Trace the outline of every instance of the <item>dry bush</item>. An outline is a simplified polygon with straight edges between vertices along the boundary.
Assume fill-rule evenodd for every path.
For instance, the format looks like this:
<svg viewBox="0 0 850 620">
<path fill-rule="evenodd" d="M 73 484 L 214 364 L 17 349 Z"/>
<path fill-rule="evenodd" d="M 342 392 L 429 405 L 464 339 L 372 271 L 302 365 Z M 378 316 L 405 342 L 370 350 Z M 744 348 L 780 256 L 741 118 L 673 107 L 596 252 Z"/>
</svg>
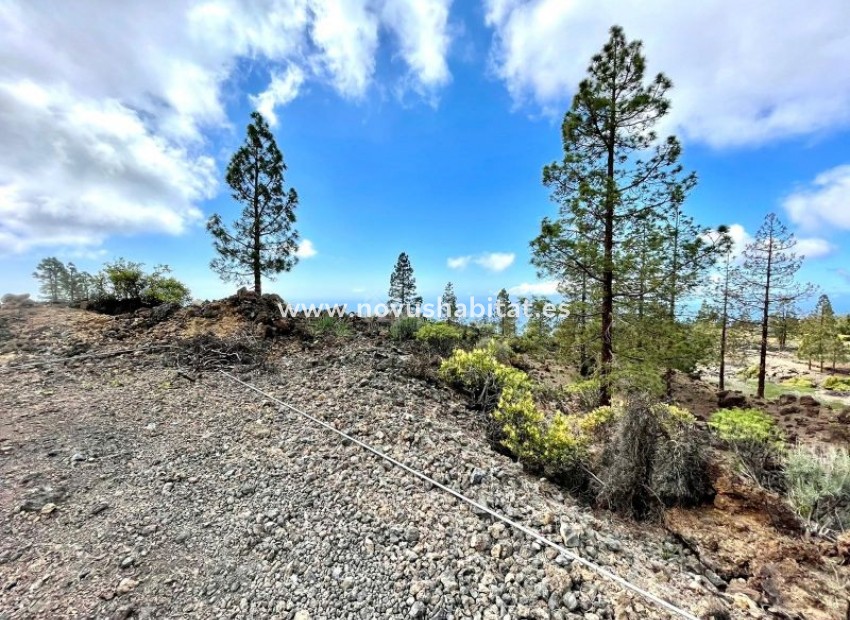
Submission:
<svg viewBox="0 0 850 620">
<path fill-rule="evenodd" d="M 225 338 L 208 333 L 188 338 L 180 342 L 176 358 L 177 366 L 197 372 L 233 369 L 243 371 L 262 370 L 266 371 L 272 369 L 269 359 L 270 348 L 268 343 L 248 333 L 244 333 Z"/>
<path fill-rule="evenodd" d="M 628 403 L 611 440 L 604 449 L 602 460 L 604 470 L 601 477 L 603 485 L 598 497 L 599 501 L 615 511 L 630 517 L 643 518 L 649 515 L 656 502 L 649 484 L 652 475 L 656 444 L 661 433 L 661 426 L 649 403 L 643 399 L 636 399 Z"/>
<path fill-rule="evenodd" d="M 645 397 L 635 397 L 627 404 L 602 452 L 600 478 L 602 485 L 597 500 L 623 515 L 639 519 L 648 517 L 655 510 L 665 506 L 700 504 L 712 491 L 708 473 L 707 442 L 696 427 L 694 417 L 677 407 L 653 405 Z"/>
</svg>

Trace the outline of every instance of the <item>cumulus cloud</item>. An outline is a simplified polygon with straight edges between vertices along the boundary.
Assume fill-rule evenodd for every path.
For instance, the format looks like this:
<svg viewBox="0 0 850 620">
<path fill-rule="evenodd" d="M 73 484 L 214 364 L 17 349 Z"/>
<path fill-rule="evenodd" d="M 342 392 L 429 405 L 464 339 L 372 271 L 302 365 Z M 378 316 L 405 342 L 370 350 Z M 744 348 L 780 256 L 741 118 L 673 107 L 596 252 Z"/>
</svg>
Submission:
<svg viewBox="0 0 850 620">
<path fill-rule="evenodd" d="M 460 256 L 458 257 L 451 257 L 447 259 L 447 266 L 452 269 L 463 269 L 467 267 L 472 260 L 472 256 Z"/>
<path fill-rule="evenodd" d="M 229 126 L 224 102 L 233 95 L 223 91 L 242 62 L 248 61 L 269 75 L 267 86 L 250 100 L 274 124 L 279 108 L 292 100 L 310 81 L 328 84 L 345 98 L 362 98 L 374 81 L 381 29 L 394 33 L 397 53 L 408 70 L 404 83 L 417 90 L 446 84 L 450 75 L 444 61 L 449 45 L 447 17 L 450 0 L 430 0 L 423 4 L 410 0 L 178 0 L 153 6 L 139 0 L 71 5 L 10 0 L 0 4 L 0 62 L 5 69 L 0 77 L 0 134 L 5 138 L 0 154 L 0 240 L 4 251 L 22 252 L 37 246 L 96 246 L 113 234 L 154 233 L 180 234 L 203 218 L 199 205 L 217 192 L 217 173 L 205 136 L 209 129 Z"/>
<path fill-rule="evenodd" d="M 451 0 L 412 0 L 401 2 L 389 1 L 385 3 L 382 15 L 388 27 L 395 33 L 400 49 L 399 53 L 409 68 L 409 75 L 415 88 L 421 92 L 445 85 L 450 81 L 450 74 L 446 60 L 450 41 L 448 22 Z"/>
<path fill-rule="evenodd" d="M 313 257 L 317 255 L 318 253 L 314 246 L 313 242 L 308 239 L 301 239 L 296 255 L 301 259 L 308 259 Z"/>
<path fill-rule="evenodd" d="M 819 238 L 799 238 L 795 250 L 797 254 L 809 259 L 816 259 L 825 257 L 830 255 L 836 250 L 835 246 L 826 240 Z"/>
<path fill-rule="evenodd" d="M 546 112 L 562 114 L 592 55 L 602 47 L 611 24 L 621 24 L 629 37 L 644 40 L 649 74 L 662 70 L 673 80 L 671 126 L 688 137 L 718 147 L 756 144 L 783 137 L 806 134 L 850 125 L 850 40 L 846 35 L 846 24 L 850 22 L 850 4 L 843 0 L 821 0 L 817 10 L 792 0 L 780 0 L 770 3 L 731 3 L 727 0 L 707 0 L 695 3 L 676 0 L 654 0 L 642 3 L 624 3 L 614 0 L 485 0 L 485 21 L 494 31 L 492 62 L 494 73 L 503 80 L 517 104 L 532 101 Z"/>
<path fill-rule="evenodd" d="M 850 230 L 850 164 L 845 164 L 820 173 L 809 186 L 800 188 L 791 194 L 784 200 L 783 205 L 791 220 L 805 230 L 837 229 Z"/>
<path fill-rule="evenodd" d="M 542 281 L 530 283 L 524 282 L 508 289 L 508 292 L 513 295 L 554 295 L 559 293 L 557 281 Z"/>
<path fill-rule="evenodd" d="M 267 89 L 258 95 L 250 97 L 255 107 L 268 121 L 272 127 L 277 126 L 278 120 L 275 110 L 276 107 L 285 105 L 297 97 L 305 78 L 303 70 L 295 65 L 290 65 L 282 72 L 273 74 Z"/>
<path fill-rule="evenodd" d="M 497 272 L 503 271 L 513 264 L 516 255 L 512 253 L 506 253 L 494 252 L 483 254 L 473 259 L 476 264 L 490 271 Z"/>
<path fill-rule="evenodd" d="M 508 268 L 515 261 L 515 254 L 511 253 L 492 252 L 490 253 L 484 253 L 476 256 L 470 255 L 447 258 L 447 264 L 450 269 L 465 269 L 471 262 L 492 272 L 501 272 Z"/>
</svg>

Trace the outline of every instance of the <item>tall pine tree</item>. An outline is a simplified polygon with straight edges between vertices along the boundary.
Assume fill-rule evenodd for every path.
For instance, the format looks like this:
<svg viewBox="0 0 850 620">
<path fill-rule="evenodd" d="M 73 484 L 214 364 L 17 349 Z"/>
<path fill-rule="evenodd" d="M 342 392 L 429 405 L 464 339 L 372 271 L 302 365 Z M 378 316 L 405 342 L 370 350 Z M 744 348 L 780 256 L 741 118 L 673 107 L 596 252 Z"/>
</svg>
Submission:
<svg viewBox="0 0 850 620">
<path fill-rule="evenodd" d="M 295 189 L 284 187 L 284 173 L 286 169 L 283 156 L 267 123 L 259 112 L 253 112 L 244 143 L 231 158 L 226 174 L 226 180 L 231 189 L 233 199 L 243 206 L 240 218 L 228 230 L 219 214 L 214 214 L 207 223 L 207 229 L 213 235 L 215 249 L 218 255 L 211 263 L 211 267 L 223 280 L 241 282 L 252 281 L 256 295 L 262 294 L 262 275 L 272 278 L 279 273 L 289 271 L 297 262 L 298 234 L 293 227 L 298 199 Z"/>
<path fill-rule="evenodd" d="M 67 271 L 65 265 L 55 257 L 48 257 L 41 260 L 36 267 L 33 277 L 39 281 L 39 286 L 42 297 L 48 301 L 54 303 L 64 300 L 64 290 L 63 285 L 67 278 Z"/>
<path fill-rule="evenodd" d="M 561 206 L 558 220 L 543 219 L 540 235 L 532 243 L 535 266 L 565 283 L 586 276 L 590 287 L 599 287 L 599 372 L 602 404 L 610 404 L 611 384 L 615 352 L 614 320 L 618 301 L 636 296 L 634 271 L 640 249 L 634 241 L 640 229 L 663 230 L 664 223 L 670 221 L 696 182 L 694 175 L 685 173 L 678 162 L 682 148 L 674 136 L 660 142 L 652 128 L 670 110 L 667 95 L 672 83 L 662 74 L 645 81 L 645 62 L 640 41 L 627 41 L 621 28 L 614 27 L 601 53 L 594 56 L 588 69 L 588 77 L 581 82 L 562 126 L 564 159 L 544 167 L 543 183 L 552 190 L 552 197 Z M 656 292 L 670 283 L 670 275 L 659 272 L 648 284 Z"/>
<path fill-rule="evenodd" d="M 740 288 L 744 301 L 757 312 L 760 328 L 759 366 L 757 396 L 763 399 L 765 391 L 766 369 L 770 314 L 778 303 L 792 303 L 797 300 L 811 295 L 814 287 L 798 285 L 795 281 L 795 276 L 801 265 L 802 257 L 798 257 L 793 251 L 797 241 L 775 214 L 769 213 L 751 243 L 747 245 L 743 253 L 744 263 L 740 273 Z"/>
<path fill-rule="evenodd" d="M 811 369 L 813 359 L 818 362 L 820 371 L 824 371 L 826 363 L 831 361 L 834 369 L 837 354 L 843 346 L 838 331 L 838 323 L 830 299 L 826 294 L 821 294 L 812 313 L 804 323 L 801 343 L 797 353 L 801 358 L 807 359 Z"/>
<path fill-rule="evenodd" d="M 393 272 L 390 278 L 390 285 L 388 294 L 389 298 L 388 302 L 391 307 L 395 306 L 403 314 L 409 314 L 419 306 L 422 302 L 422 297 L 417 294 L 415 278 L 413 274 L 413 269 L 407 254 L 403 252 L 399 256 Z"/>
</svg>

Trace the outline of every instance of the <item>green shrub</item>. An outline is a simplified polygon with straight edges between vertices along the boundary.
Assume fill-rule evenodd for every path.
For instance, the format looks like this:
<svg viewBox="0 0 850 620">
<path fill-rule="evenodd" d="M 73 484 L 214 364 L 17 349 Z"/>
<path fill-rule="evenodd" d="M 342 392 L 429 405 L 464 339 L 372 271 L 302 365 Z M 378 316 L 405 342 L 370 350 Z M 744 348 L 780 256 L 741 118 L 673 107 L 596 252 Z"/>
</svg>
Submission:
<svg viewBox="0 0 850 620">
<path fill-rule="evenodd" d="M 653 412 L 658 416 L 664 430 L 669 433 L 673 433 L 683 428 L 692 428 L 696 422 L 695 416 L 688 410 L 672 404 L 659 403 L 653 406 Z"/>
<path fill-rule="evenodd" d="M 493 348 L 491 349 L 496 360 L 503 364 L 510 365 L 514 357 L 514 352 L 506 340 L 501 338 L 491 336 L 487 336 L 479 339 L 474 348 Z"/>
<path fill-rule="evenodd" d="M 510 338 L 509 345 L 512 350 L 517 353 L 538 353 L 546 349 L 547 341 L 544 339 L 532 334 L 523 334 L 523 335 Z"/>
<path fill-rule="evenodd" d="M 719 411 L 712 415 L 708 424 L 722 441 L 735 453 L 744 472 L 760 484 L 769 488 L 777 488 L 781 487 L 780 462 L 784 447 L 783 438 L 773 419 L 767 413 L 754 409 L 733 408 Z"/>
<path fill-rule="evenodd" d="M 142 295 L 142 291 L 146 285 L 146 278 L 141 263 L 137 263 L 120 258 L 111 263 L 107 263 L 104 267 L 104 271 L 111 287 L 113 295 L 119 299 L 140 299 Z"/>
<path fill-rule="evenodd" d="M 582 411 L 591 411 L 598 407 L 601 395 L 601 389 L 599 379 L 589 379 L 583 381 L 577 382 L 566 387 L 565 391 L 576 399 L 579 407 Z"/>
<path fill-rule="evenodd" d="M 441 322 L 439 323 L 426 323 L 420 327 L 415 336 L 417 340 L 426 344 L 429 348 L 442 355 L 448 355 L 461 344 L 464 336 L 463 330 L 459 327 L 446 323 Z"/>
<path fill-rule="evenodd" d="M 572 417 L 557 413 L 549 423 L 543 412 L 538 409 L 534 401 L 533 383 L 524 372 L 501 363 L 494 357 L 498 345 L 492 341 L 486 348 L 477 348 L 470 351 L 458 349 L 447 359 L 442 362 L 439 372 L 442 378 L 470 395 L 474 404 L 492 413 L 492 419 L 497 423 L 499 432 L 498 442 L 526 464 L 546 471 L 561 472 L 571 468 L 581 454 L 579 447 L 587 443 L 573 423 Z"/>
<path fill-rule="evenodd" d="M 728 443 L 743 442 L 752 442 L 765 443 L 781 441 L 781 437 L 774 421 L 768 414 L 760 410 L 752 409 L 733 408 L 716 411 L 711 417 L 708 424 L 722 440 Z"/>
<path fill-rule="evenodd" d="M 351 328 L 344 320 L 338 317 L 329 315 L 325 315 L 320 317 L 313 322 L 311 326 L 311 330 L 314 335 L 321 336 L 327 336 L 346 337 L 351 335 Z"/>
<path fill-rule="evenodd" d="M 418 330 L 422 327 L 423 323 L 422 319 L 415 317 L 400 317 L 390 326 L 390 336 L 395 340 L 403 341 L 414 339 Z"/>
<path fill-rule="evenodd" d="M 145 301 L 155 304 L 163 304 L 167 303 L 172 304 L 184 305 L 190 300 L 191 296 L 190 290 L 181 282 L 175 278 L 171 277 L 163 277 L 160 273 L 155 273 L 148 278 L 142 296 Z"/>
<path fill-rule="evenodd" d="M 785 471 L 788 499 L 800 516 L 817 527 L 843 530 L 850 527 L 850 452 L 846 449 L 835 447 L 819 449 L 800 446 L 790 451 L 785 463 Z"/>
<path fill-rule="evenodd" d="M 823 381 L 822 386 L 825 390 L 845 392 L 850 390 L 850 378 L 839 377 L 835 376 L 829 376 Z"/>
</svg>

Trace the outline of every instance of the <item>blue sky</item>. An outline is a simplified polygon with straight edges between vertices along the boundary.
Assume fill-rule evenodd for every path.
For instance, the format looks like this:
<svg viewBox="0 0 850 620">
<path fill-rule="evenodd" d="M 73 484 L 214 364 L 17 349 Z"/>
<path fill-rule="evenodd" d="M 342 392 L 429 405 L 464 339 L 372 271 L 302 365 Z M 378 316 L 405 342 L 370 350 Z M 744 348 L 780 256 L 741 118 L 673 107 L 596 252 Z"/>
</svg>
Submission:
<svg viewBox="0 0 850 620">
<path fill-rule="evenodd" d="M 819 11 L 787 1 L 743 8 L 729 1 L 711 0 L 695 8 L 667 0 L 630 5 L 614 2 L 395 0 L 270 0 L 239 5 L 226 0 L 172 2 L 155 9 L 148 3 L 84 3 L 72 11 L 39 1 L 0 4 L 0 28 L 10 33 L 0 44 L 0 135 L 8 136 L 0 160 L 0 291 L 37 292 L 30 274 L 41 256 L 56 255 L 90 271 L 117 255 L 149 264 L 168 263 L 199 299 L 221 297 L 235 291 L 207 269 L 213 248 L 202 224 L 213 211 L 229 220 L 237 214 L 222 178 L 228 157 L 242 140 L 250 112 L 257 107 L 269 116 L 289 167 L 287 182 L 299 192 L 298 228 L 310 249 L 292 272 L 265 286 L 291 302 L 383 301 L 398 252 L 409 253 L 423 296 L 434 299 L 450 279 L 461 296 L 487 297 L 503 287 L 525 293 L 550 291 L 553 284 L 539 280 L 529 262 L 528 246 L 543 216 L 556 212 L 540 182 L 542 166 L 560 156 L 560 121 L 591 54 L 603 45 L 609 25 L 622 23 L 628 37 L 644 39 L 650 71 L 664 71 L 674 80 L 673 111 L 666 127 L 684 140 L 684 163 L 701 178 L 686 207 L 704 225 L 733 224 L 742 243 L 773 210 L 796 232 L 808 257 L 801 275 L 829 293 L 839 311 L 850 312 L 850 71 L 849 6 L 845 0 L 819 0 Z"/>
</svg>

